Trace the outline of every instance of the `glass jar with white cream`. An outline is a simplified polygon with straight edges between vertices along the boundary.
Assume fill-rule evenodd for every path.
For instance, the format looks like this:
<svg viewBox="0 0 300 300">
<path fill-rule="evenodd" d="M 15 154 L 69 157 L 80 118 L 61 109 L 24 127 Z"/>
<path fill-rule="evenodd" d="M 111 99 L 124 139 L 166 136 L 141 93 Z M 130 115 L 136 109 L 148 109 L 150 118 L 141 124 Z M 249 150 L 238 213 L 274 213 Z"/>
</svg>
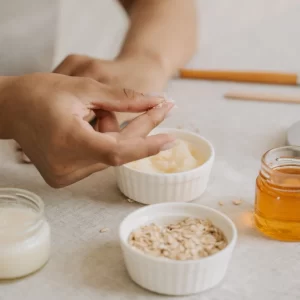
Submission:
<svg viewBox="0 0 300 300">
<path fill-rule="evenodd" d="M 44 216 L 44 204 L 40 197 L 30 192 L 24 190 L 11 188 L 0 188 L 0 279 L 12 279 L 22 277 L 32 273 L 36 271 L 46 264 L 49 258 L 50 252 L 50 227 Z"/>
</svg>

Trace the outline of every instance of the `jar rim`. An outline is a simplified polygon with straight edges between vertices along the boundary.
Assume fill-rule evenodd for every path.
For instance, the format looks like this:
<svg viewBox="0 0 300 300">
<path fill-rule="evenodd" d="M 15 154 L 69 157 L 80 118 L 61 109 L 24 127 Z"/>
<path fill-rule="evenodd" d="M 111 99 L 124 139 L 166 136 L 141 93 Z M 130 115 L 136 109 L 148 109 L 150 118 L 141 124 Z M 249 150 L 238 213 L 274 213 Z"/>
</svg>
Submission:
<svg viewBox="0 0 300 300">
<path fill-rule="evenodd" d="M 41 198 L 36 194 L 27 190 L 23 189 L 15 188 L 0 188 L 0 206 L 1 208 L 1 203 L 5 203 L 5 202 L 9 203 L 9 200 L 14 200 L 15 207 L 25 207 L 28 209 L 33 208 L 34 212 L 35 212 L 35 216 L 32 221 L 28 222 L 25 227 L 27 227 L 23 229 L 26 230 L 30 229 L 40 223 L 40 222 L 43 218 L 44 214 L 44 203 Z M 0 229 L 6 229 L 5 225 L 3 226 L 0 225 Z M 28 204 L 28 206 L 23 205 L 21 202 L 22 201 Z"/>
<path fill-rule="evenodd" d="M 285 150 L 295 150 L 300 152 L 300 146 L 283 146 L 281 147 L 276 147 L 271 149 L 264 153 L 261 160 L 263 164 L 264 162 L 265 164 L 265 159 L 272 153 L 276 151 Z M 299 160 L 300 162 L 300 158 L 299 156 Z"/>
<path fill-rule="evenodd" d="M 295 167 L 298 166 L 300 170 L 300 146 L 283 146 L 281 147 L 273 148 L 269 150 L 263 155 L 261 159 L 262 167 L 261 172 L 267 176 L 272 172 L 278 174 L 275 176 L 286 176 L 286 173 L 282 172 L 280 167 L 288 167 L 294 165 Z M 286 150 L 286 152 L 290 151 L 294 151 L 299 152 L 299 156 L 292 157 L 290 156 L 280 156 L 279 153 L 284 153 Z M 276 153 L 277 151 L 278 153 L 278 158 L 275 154 L 273 159 L 277 165 L 272 168 L 272 163 L 267 164 L 269 163 L 267 161 L 268 157 L 271 161 L 271 156 Z M 296 178 L 300 178 L 300 172 L 298 173 L 293 173 L 292 176 Z"/>
</svg>

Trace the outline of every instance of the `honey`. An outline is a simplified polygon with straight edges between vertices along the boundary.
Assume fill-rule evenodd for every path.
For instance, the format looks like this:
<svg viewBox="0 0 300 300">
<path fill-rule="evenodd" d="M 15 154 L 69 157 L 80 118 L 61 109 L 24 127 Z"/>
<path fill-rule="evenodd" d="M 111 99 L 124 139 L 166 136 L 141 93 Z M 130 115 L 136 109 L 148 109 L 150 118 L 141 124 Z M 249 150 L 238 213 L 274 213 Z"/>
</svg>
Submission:
<svg viewBox="0 0 300 300">
<path fill-rule="evenodd" d="M 272 149 L 264 155 L 262 159 L 262 167 L 256 182 L 256 190 L 255 213 L 254 218 L 256 227 L 264 234 L 275 239 L 285 241 L 300 241 L 300 147 L 291 146 Z"/>
</svg>

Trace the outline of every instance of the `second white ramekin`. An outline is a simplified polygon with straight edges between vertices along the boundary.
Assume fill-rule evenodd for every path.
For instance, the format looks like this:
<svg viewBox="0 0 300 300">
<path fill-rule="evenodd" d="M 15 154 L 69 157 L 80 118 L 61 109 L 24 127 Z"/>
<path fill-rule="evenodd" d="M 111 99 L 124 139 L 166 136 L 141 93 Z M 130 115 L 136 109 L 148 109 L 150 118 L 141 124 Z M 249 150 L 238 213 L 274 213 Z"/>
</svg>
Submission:
<svg viewBox="0 0 300 300">
<path fill-rule="evenodd" d="M 126 217 L 120 226 L 120 240 L 126 266 L 129 274 L 134 282 L 147 289 L 158 293 L 170 295 L 186 295 L 201 292 L 211 288 L 219 284 L 225 275 L 237 240 L 237 231 L 233 222 L 225 215 L 214 209 L 197 204 L 191 203 L 164 203 L 144 207 L 135 211 Z M 187 217 L 194 217 L 204 219 L 208 219 L 216 226 L 222 230 L 227 240 L 228 244 L 224 249 L 213 255 L 196 260 L 177 261 L 160 257 L 156 257 L 145 254 L 129 245 L 128 239 L 131 232 L 142 226 L 153 222 L 159 225 L 166 225 L 180 220 Z"/>
<path fill-rule="evenodd" d="M 212 144 L 204 138 L 192 132 L 188 131 L 169 128 L 157 128 L 151 134 L 165 133 L 169 133 L 176 136 L 178 139 L 182 139 L 191 143 L 201 152 L 205 159 L 205 163 L 194 169 L 184 172 L 168 174 L 154 173 L 147 173 L 131 168 L 127 164 L 116 168 L 117 181 L 119 188 L 124 195 L 131 199 L 144 204 L 151 204 L 167 202 L 188 202 L 194 200 L 202 195 L 207 187 L 215 155 Z"/>
</svg>

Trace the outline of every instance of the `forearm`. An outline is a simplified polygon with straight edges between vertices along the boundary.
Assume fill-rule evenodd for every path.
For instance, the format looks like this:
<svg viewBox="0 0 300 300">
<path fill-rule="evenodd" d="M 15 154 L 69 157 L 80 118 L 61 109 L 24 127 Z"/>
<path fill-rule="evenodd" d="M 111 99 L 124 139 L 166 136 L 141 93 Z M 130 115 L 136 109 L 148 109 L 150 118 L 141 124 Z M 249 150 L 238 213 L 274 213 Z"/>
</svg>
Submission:
<svg viewBox="0 0 300 300">
<path fill-rule="evenodd" d="M 184 65 L 191 57 L 194 53 L 196 48 L 196 35 L 197 21 L 195 4 L 193 0 L 119 0 L 128 12 L 131 20 L 131 25 L 118 58 L 140 55 L 144 55 L 154 62 L 159 64 L 168 77 L 175 73 L 176 70 Z"/>
</svg>

